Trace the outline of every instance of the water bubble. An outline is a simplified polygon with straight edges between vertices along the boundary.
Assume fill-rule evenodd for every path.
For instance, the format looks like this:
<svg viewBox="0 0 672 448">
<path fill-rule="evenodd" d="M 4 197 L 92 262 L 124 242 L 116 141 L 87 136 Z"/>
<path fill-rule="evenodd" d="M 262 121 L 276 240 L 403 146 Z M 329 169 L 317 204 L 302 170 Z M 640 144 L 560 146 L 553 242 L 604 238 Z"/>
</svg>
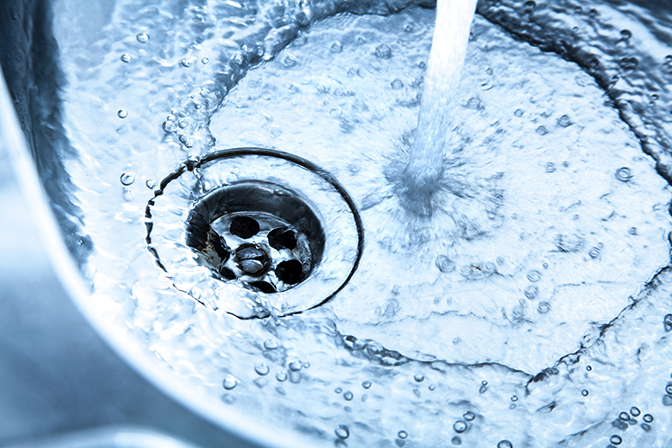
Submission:
<svg viewBox="0 0 672 448">
<path fill-rule="evenodd" d="M 545 172 L 550 174 L 551 173 L 555 172 L 556 170 L 555 164 L 552 162 L 548 162 L 545 167 Z"/>
<path fill-rule="evenodd" d="M 630 414 L 635 417 L 639 416 L 641 413 L 641 411 L 636 407 L 634 406 L 630 408 Z"/>
<path fill-rule="evenodd" d="M 628 421 L 630 419 L 630 415 L 626 412 L 621 412 L 619 415 L 619 419 L 623 421 Z"/>
<path fill-rule="evenodd" d="M 631 227 L 628 231 L 629 234 L 632 235 L 637 235 L 637 231 L 636 227 Z"/>
<path fill-rule="evenodd" d="M 473 412 L 469 411 L 468 411 L 463 414 L 463 418 L 467 421 L 472 421 L 475 419 L 475 415 Z"/>
<path fill-rule="evenodd" d="M 156 182 L 152 179 L 147 179 L 145 183 L 146 187 L 150 189 L 151 189 L 155 188 L 156 184 Z"/>
<path fill-rule="evenodd" d="M 454 445 L 461 445 L 462 442 L 460 438 L 456 436 L 455 436 L 451 439 L 451 443 Z"/>
<path fill-rule="evenodd" d="M 428 387 L 428 390 L 433 391 L 434 391 L 436 386 L 434 384 L 430 384 Z"/>
<path fill-rule="evenodd" d="M 288 377 L 287 373 L 283 370 L 282 370 L 276 373 L 276 380 L 280 382 L 283 382 L 287 380 L 288 378 Z"/>
<path fill-rule="evenodd" d="M 262 363 L 255 365 L 254 369 L 256 373 L 262 376 L 264 376 L 268 374 L 270 370 L 268 366 L 265 364 Z"/>
<path fill-rule="evenodd" d="M 626 167 L 622 167 L 617 170 L 615 175 L 618 180 L 622 182 L 627 182 L 631 180 L 632 176 L 631 170 L 630 169 Z"/>
<path fill-rule="evenodd" d="M 330 47 L 330 52 L 334 53 L 338 53 L 342 52 L 343 48 L 342 44 L 339 42 L 334 42 Z"/>
<path fill-rule="evenodd" d="M 538 312 L 542 314 L 543 314 L 547 313 L 550 309 L 551 306 L 549 302 L 545 301 L 541 301 L 543 302 L 540 302 L 537 308 Z"/>
<path fill-rule="evenodd" d="M 531 285 L 526 288 L 525 287 L 524 293 L 527 299 L 532 300 L 536 298 L 538 296 L 539 292 L 538 287 L 534 285 Z"/>
<path fill-rule="evenodd" d="M 209 58 L 205 57 L 201 59 L 201 63 L 204 65 L 207 65 L 209 62 Z"/>
<path fill-rule="evenodd" d="M 584 396 L 584 397 L 589 395 L 589 391 L 587 389 L 583 389 L 581 392 L 581 395 Z"/>
<path fill-rule="evenodd" d="M 502 440 L 497 444 L 497 448 L 513 448 L 513 444 L 510 441 L 506 440 Z"/>
<path fill-rule="evenodd" d="M 422 69 L 426 68 L 426 62 L 422 61 L 421 61 L 418 63 L 418 67 Z"/>
<path fill-rule="evenodd" d="M 668 332 L 672 331 L 672 314 L 666 314 L 664 317 L 664 322 L 663 320 L 664 325 L 664 329 L 667 333 Z"/>
<path fill-rule="evenodd" d="M 517 117 L 521 117 L 523 114 L 524 113 L 522 109 L 517 109 L 514 111 L 514 115 Z"/>
<path fill-rule="evenodd" d="M 124 119 L 128 116 L 128 112 L 124 109 L 119 109 L 117 113 L 117 114 L 119 118 Z"/>
<path fill-rule="evenodd" d="M 413 31 L 413 26 L 410 24 L 408 24 L 404 26 L 404 30 L 405 32 L 409 32 Z"/>
<path fill-rule="evenodd" d="M 149 40 L 149 36 L 147 33 L 143 32 L 139 33 L 136 36 L 137 41 L 141 43 L 145 43 Z"/>
<path fill-rule="evenodd" d="M 302 368 L 302 364 L 300 360 L 293 360 L 288 365 L 290 370 L 293 371 L 297 372 L 301 370 Z"/>
<path fill-rule="evenodd" d="M 339 425 L 335 430 L 335 435 L 341 439 L 347 439 L 349 436 L 349 430 L 347 426 L 343 425 Z"/>
<path fill-rule="evenodd" d="M 622 439 L 620 436 L 616 435 L 612 435 L 610 438 L 610 443 L 614 444 L 615 445 L 619 445 L 622 443 Z"/>
<path fill-rule="evenodd" d="M 132 58 L 132 56 L 128 53 L 123 53 L 120 58 L 122 62 L 127 63 L 131 62 Z"/>
<path fill-rule="evenodd" d="M 266 350 L 274 350 L 278 348 L 276 341 L 269 339 L 264 341 L 263 345 Z"/>
<path fill-rule="evenodd" d="M 402 430 L 400 430 L 397 435 L 401 439 L 406 439 L 408 437 L 408 433 L 406 431 Z"/>
<path fill-rule="evenodd" d="M 548 134 L 548 131 L 545 126 L 541 125 L 542 126 L 538 126 L 535 131 L 536 131 L 536 133 L 540 135 L 544 135 Z"/>
<path fill-rule="evenodd" d="M 223 381 L 222 385 L 223 385 L 224 389 L 228 390 L 232 390 L 233 389 L 237 386 L 239 382 L 237 378 L 229 374 L 228 374 Z"/>
<path fill-rule="evenodd" d="M 379 58 L 388 59 L 392 57 L 392 51 L 390 47 L 385 44 L 382 44 L 377 47 L 376 48 L 375 52 L 375 56 Z"/>
<path fill-rule="evenodd" d="M 372 383 L 371 381 L 367 380 L 366 380 L 362 383 L 362 387 L 365 389 L 369 389 L 371 387 Z"/>
<path fill-rule="evenodd" d="M 193 62 L 191 58 L 183 58 L 181 61 L 181 65 L 186 68 L 188 68 L 192 66 Z"/>
<path fill-rule="evenodd" d="M 337 394 L 341 394 L 342 392 L 342 388 L 340 387 L 336 387 L 334 390 L 335 393 Z"/>
<path fill-rule="evenodd" d="M 588 253 L 591 258 L 595 259 L 599 257 L 602 247 L 601 243 L 600 245 L 599 243 L 598 245 L 590 249 Z"/>
<path fill-rule="evenodd" d="M 422 382 L 425 378 L 423 374 L 422 374 L 419 373 L 414 375 L 414 380 L 417 382 Z"/>
<path fill-rule="evenodd" d="M 568 115 L 562 115 L 557 121 L 558 125 L 562 127 L 569 127 L 572 123 Z"/>
<path fill-rule="evenodd" d="M 541 278 L 541 274 L 539 271 L 535 270 L 532 270 L 527 273 L 527 279 L 531 282 L 538 282 Z"/>
<path fill-rule="evenodd" d="M 400 79 L 396 79 L 392 81 L 391 86 L 392 88 L 397 90 L 403 88 L 403 83 Z"/>
<path fill-rule="evenodd" d="M 485 393 L 488 389 L 487 382 L 483 382 L 485 383 L 482 383 L 479 389 L 479 393 L 481 394 Z"/>
<path fill-rule="evenodd" d="M 346 391 L 343 395 L 344 399 L 348 401 L 350 401 L 354 398 L 354 394 L 350 391 Z"/>
<path fill-rule="evenodd" d="M 130 172 L 124 172 L 120 177 L 120 181 L 122 185 L 127 186 L 129 186 L 133 184 L 135 180 L 135 176 L 134 173 Z"/>
<path fill-rule="evenodd" d="M 643 417 L 644 422 L 649 423 L 653 422 L 654 418 L 651 414 L 645 414 Z"/>
<path fill-rule="evenodd" d="M 444 255 L 440 255 L 436 257 L 435 264 L 438 269 L 443 273 L 449 273 L 455 271 L 456 267 L 454 262 L 447 257 L 449 256 Z"/>
<path fill-rule="evenodd" d="M 535 8 L 536 6 L 536 2 L 533 0 L 529 0 L 525 2 L 524 7 L 525 10 L 530 10 Z"/>
<path fill-rule="evenodd" d="M 453 427 L 454 431 L 458 433 L 462 433 L 466 431 L 467 427 L 468 426 L 466 422 L 462 420 L 458 420 L 454 422 Z"/>
</svg>

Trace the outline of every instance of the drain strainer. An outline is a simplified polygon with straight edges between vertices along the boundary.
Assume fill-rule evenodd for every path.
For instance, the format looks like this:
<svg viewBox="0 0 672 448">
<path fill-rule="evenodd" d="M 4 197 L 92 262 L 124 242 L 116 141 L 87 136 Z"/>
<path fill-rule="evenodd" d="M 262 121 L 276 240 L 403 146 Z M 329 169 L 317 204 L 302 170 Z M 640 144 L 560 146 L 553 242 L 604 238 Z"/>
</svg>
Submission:
<svg viewBox="0 0 672 448">
<path fill-rule="evenodd" d="M 164 180 L 147 206 L 147 243 L 159 266 L 168 274 L 176 288 L 188 294 L 200 303 L 215 310 L 222 309 L 241 318 L 265 317 L 271 314 L 282 316 L 299 313 L 326 303 L 345 287 L 357 268 L 363 245 L 363 234 L 361 220 L 352 200 L 335 178 L 310 162 L 288 153 L 260 148 L 238 148 L 209 154 L 197 161 L 186 161 Z"/>
</svg>

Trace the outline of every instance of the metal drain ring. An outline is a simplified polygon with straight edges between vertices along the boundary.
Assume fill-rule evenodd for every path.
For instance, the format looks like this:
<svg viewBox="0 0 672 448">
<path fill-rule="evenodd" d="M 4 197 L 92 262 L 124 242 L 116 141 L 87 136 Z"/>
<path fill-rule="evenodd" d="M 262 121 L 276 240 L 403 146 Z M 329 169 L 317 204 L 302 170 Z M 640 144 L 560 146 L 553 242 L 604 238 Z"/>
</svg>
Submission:
<svg viewBox="0 0 672 448">
<path fill-rule="evenodd" d="M 165 194 L 168 186 L 185 174 L 202 168 L 206 168 L 215 162 L 250 156 L 254 156 L 282 160 L 308 171 L 317 176 L 337 193 L 346 205 L 356 229 L 357 239 L 356 252 L 350 269 L 343 281 L 327 294 L 318 302 L 304 308 L 291 310 L 277 314 L 278 318 L 299 314 L 326 304 L 345 288 L 358 268 L 362 256 L 364 245 L 364 236 L 362 220 L 353 200 L 344 187 L 329 173 L 310 161 L 286 152 L 262 148 L 244 147 L 217 151 L 206 155 L 199 159 L 190 159 L 180 164 L 178 168 L 161 181 L 159 189 L 155 190 L 153 198 L 149 200 L 145 210 L 147 232 L 146 241 L 148 250 L 154 255 L 157 266 L 169 275 L 173 274 L 167 268 L 154 244 L 152 233 L 155 229 L 153 209 L 156 205 L 156 200 Z M 257 310 L 256 314 L 245 316 L 227 309 L 227 313 L 241 319 L 255 319 L 269 317 L 270 313 L 266 310 Z M 204 300 L 197 297 L 180 287 L 173 280 L 173 285 L 179 290 L 189 295 L 202 305 L 207 306 Z M 259 182 L 265 182 L 265 179 L 258 179 Z M 194 203 L 203 198 L 195 199 Z"/>
</svg>

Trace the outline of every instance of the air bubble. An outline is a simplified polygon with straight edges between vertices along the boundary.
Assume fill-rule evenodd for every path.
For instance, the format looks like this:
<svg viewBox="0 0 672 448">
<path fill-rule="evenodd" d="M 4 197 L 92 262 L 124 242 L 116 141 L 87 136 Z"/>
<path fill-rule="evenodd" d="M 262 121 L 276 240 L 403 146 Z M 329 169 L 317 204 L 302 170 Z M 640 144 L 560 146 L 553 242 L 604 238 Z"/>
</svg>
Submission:
<svg viewBox="0 0 672 448">
<path fill-rule="evenodd" d="M 670 395 L 672 395 L 672 383 L 668 383 L 665 388 L 665 392 Z"/>
<path fill-rule="evenodd" d="M 365 389 L 369 389 L 372 385 L 372 382 L 368 380 L 367 380 L 362 383 L 362 387 Z"/>
<path fill-rule="evenodd" d="M 449 273 L 455 271 L 456 267 L 455 263 L 451 260 L 445 255 L 440 255 L 436 257 L 435 264 L 438 269 L 443 273 Z"/>
<path fill-rule="evenodd" d="M 330 47 L 330 52 L 335 53 L 341 53 L 343 49 L 343 47 L 341 43 L 339 42 L 334 42 Z"/>
<path fill-rule="evenodd" d="M 639 416 L 641 413 L 642 412 L 638 409 L 640 408 L 634 407 L 634 406 L 630 408 L 630 414 L 635 417 Z"/>
<path fill-rule="evenodd" d="M 626 40 L 630 39 L 632 37 L 632 33 L 631 31 L 627 29 L 623 29 L 620 33 L 622 38 Z"/>
<path fill-rule="evenodd" d="M 544 135 L 548 134 L 548 131 L 545 126 L 544 127 L 543 125 L 536 128 L 536 133 L 540 135 Z"/>
<path fill-rule="evenodd" d="M 286 381 L 288 377 L 287 373 L 283 370 L 276 373 L 276 380 L 280 382 L 284 382 Z"/>
<path fill-rule="evenodd" d="M 539 271 L 535 270 L 532 270 L 527 273 L 527 279 L 531 282 L 538 282 L 541 278 L 541 274 Z"/>
<path fill-rule="evenodd" d="M 630 415 L 626 412 L 621 412 L 619 415 L 619 419 L 623 421 L 628 421 L 630 419 Z"/>
<path fill-rule="evenodd" d="M 141 43 L 145 43 L 148 42 L 149 38 L 150 38 L 148 34 L 144 32 L 140 32 L 142 33 L 138 33 L 136 36 L 137 41 Z"/>
<path fill-rule="evenodd" d="M 636 69 L 639 63 L 639 62 L 638 58 L 634 57 L 624 57 L 619 61 L 619 65 L 625 70 L 632 70 Z"/>
<path fill-rule="evenodd" d="M 150 189 L 154 189 L 156 185 L 156 181 L 155 181 L 152 179 L 147 179 L 145 182 L 146 187 Z"/>
<path fill-rule="evenodd" d="M 672 331 L 672 314 L 666 314 L 664 317 L 664 322 L 663 320 L 664 326 L 664 328 L 665 332 L 669 332 Z"/>
<path fill-rule="evenodd" d="M 462 420 L 458 420 L 454 422 L 453 427 L 454 431 L 458 433 L 462 433 L 466 431 L 467 427 L 468 426 L 466 422 Z"/>
<path fill-rule="evenodd" d="M 344 399 L 348 401 L 350 401 L 354 398 L 354 394 L 350 391 L 346 391 L 343 395 Z"/>
<path fill-rule="evenodd" d="M 347 426 L 343 425 L 339 425 L 335 430 L 335 435 L 341 439 L 347 439 L 349 436 L 349 430 Z"/>
<path fill-rule="evenodd" d="M 134 173 L 130 172 L 124 172 L 120 177 L 120 181 L 122 185 L 127 186 L 129 186 L 133 184 L 135 180 L 135 176 Z"/>
<path fill-rule="evenodd" d="M 408 437 L 408 433 L 406 431 L 402 430 L 400 430 L 397 435 L 401 439 L 406 439 Z"/>
<path fill-rule="evenodd" d="M 291 371 L 297 372 L 301 370 L 302 368 L 302 364 L 300 360 L 294 360 L 290 362 L 288 366 Z"/>
<path fill-rule="evenodd" d="M 376 48 L 375 53 L 376 57 L 386 59 L 388 59 L 392 57 L 392 51 L 390 47 L 385 44 L 382 44 L 377 47 Z"/>
<path fill-rule="evenodd" d="M 190 58 L 185 58 L 181 60 L 181 65 L 186 68 L 188 68 L 192 66 L 193 62 Z"/>
<path fill-rule="evenodd" d="M 128 53 L 123 53 L 120 58 L 122 62 L 127 63 L 131 62 L 132 58 L 132 56 Z"/>
<path fill-rule="evenodd" d="M 298 65 L 298 61 L 292 56 L 291 55 L 287 55 L 283 60 L 283 65 L 284 63 L 285 67 L 290 68 L 296 67 Z"/>
<path fill-rule="evenodd" d="M 201 59 L 201 63 L 204 65 L 207 65 L 209 62 L 209 58 L 205 57 Z"/>
<path fill-rule="evenodd" d="M 475 419 L 475 415 L 473 412 L 469 411 L 468 411 L 463 414 L 463 418 L 467 421 L 472 421 Z"/>
<path fill-rule="evenodd" d="M 511 401 L 515 402 L 518 401 L 518 397 L 517 395 L 513 395 L 511 398 Z"/>
<path fill-rule="evenodd" d="M 568 115 L 562 115 L 557 121 L 558 125 L 562 127 L 569 127 L 572 123 Z"/>
<path fill-rule="evenodd" d="M 619 445 L 622 443 L 622 439 L 620 436 L 616 435 L 612 435 L 610 438 L 610 443 L 614 444 L 615 445 Z"/>
<path fill-rule="evenodd" d="M 117 113 L 117 116 L 122 119 L 124 119 L 128 116 L 128 112 L 124 109 L 119 109 Z"/>
<path fill-rule="evenodd" d="M 627 182 L 631 180 L 632 176 L 631 170 L 630 169 L 626 167 L 622 167 L 617 170 L 615 175 L 618 180 L 622 182 Z"/>
<path fill-rule="evenodd" d="M 124 201 L 128 202 L 132 202 L 133 200 L 133 195 L 131 190 L 127 188 L 123 188 L 122 195 Z"/>
<path fill-rule="evenodd" d="M 497 448 L 513 448 L 513 444 L 510 441 L 506 440 L 502 440 L 497 444 Z"/>
<path fill-rule="evenodd" d="M 555 172 L 556 170 L 555 164 L 552 162 L 548 162 L 545 167 L 545 172 L 550 174 L 551 173 Z"/>
<path fill-rule="evenodd" d="M 550 303 L 546 301 L 541 301 L 543 302 L 540 302 L 537 308 L 538 312 L 543 314 L 547 313 L 550 309 Z"/>
<path fill-rule="evenodd" d="M 424 375 L 420 374 L 416 374 L 414 375 L 414 379 L 416 382 L 420 382 L 424 381 L 425 378 Z"/>
<path fill-rule="evenodd" d="M 524 113 L 522 109 L 517 109 L 514 111 L 514 115 L 517 117 L 522 117 L 523 113 Z"/>
<path fill-rule="evenodd" d="M 270 370 L 268 366 L 265 364 L 262 363 L 255 365 L 254 369 L 256 373 L 262 376 L 264 376 L 268 374 Z"/>
<path fill-rule="evenodd" d="M 266 350 L 274 350 L 278 348 L 277 342 L 273 340 L 269 339 L 264 341 L 263 345 Z"/>
<path fill-rule="evenodd" d="M 237 378 L 229 374 L 228 374 L 223 381 L 222 385 L 223 385 L 224 389 L 228 390 L 232 390 L 233 389 L 237 386 L 239 382 Z"/>
<path fill-rule="evenodd" d="M 451 443 L 454 445 L 461 445 L 462 442 L 460 438 L 456 436 L 455 436 L 451 439 Z"/>
<path fill-rule="evenodd" d="M 649 423 L 653 422 L 654 418 L 651 414 L 645 414 L 643 417 L 644 422 Z"/>
<path fill-rule="evenodd" d="M 341 387 L 337 387 L 334 389 L 334 393 L 339 394 L 343 393 L 342 392 L 342 388 Z"/>
<path fill-rule="evenodd" d="M 534 285 L 531 285 L 526 288 L 525 287 L 524 293 L 527 299 L 532 300 L 536 298 L 538 296 L 539 292 L 538 287 Z"/>
<path fill-rule="evenodd" d="M 589 391 L 587 389 L 583 389 L 581 392 L 581 395 L 584 396 L 584 397 L 589 395 Z"/>
</svg>

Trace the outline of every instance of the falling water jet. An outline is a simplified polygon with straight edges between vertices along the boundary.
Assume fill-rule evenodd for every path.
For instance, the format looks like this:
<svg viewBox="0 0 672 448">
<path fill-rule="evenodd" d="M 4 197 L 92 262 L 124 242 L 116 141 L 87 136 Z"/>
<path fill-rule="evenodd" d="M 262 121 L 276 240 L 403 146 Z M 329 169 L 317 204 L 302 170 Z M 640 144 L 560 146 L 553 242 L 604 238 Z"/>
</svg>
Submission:
<svg viewBox="0 0 672 448">
<path fill-rule="evenodd" d="M 410 151 L 408 163 L 404 169 L 399 187 L 402 192 L 402 202 L 407 210 L 422 216 L 430 216 L 432 212 L 432 199 L 444 170 L 444 154 L 448 139 L 448 130 L 453 106 L 452 101 L 458 85 L 466 54 L 469 34 L 477 0 L 440 0 L 437 4 L 436 26 L 434 32 L 427 73 L 424 80 L 422 100 L 414 142 Z"/>
</svg>

